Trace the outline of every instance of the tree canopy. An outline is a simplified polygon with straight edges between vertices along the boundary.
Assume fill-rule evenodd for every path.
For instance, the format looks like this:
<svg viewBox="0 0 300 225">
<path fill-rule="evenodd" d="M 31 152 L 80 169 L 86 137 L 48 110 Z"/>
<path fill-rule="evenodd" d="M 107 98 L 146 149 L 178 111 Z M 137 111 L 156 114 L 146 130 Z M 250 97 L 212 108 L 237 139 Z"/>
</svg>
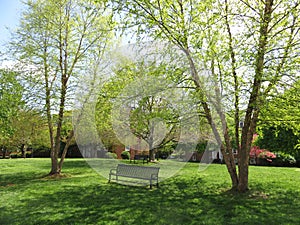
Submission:
<svg viewBox="0 0 300 225">
<path fill-rule="evenodd" d="M 299 128 L 300 117 L 299 106 L 300 97 L 299 86 L 300 83 L 299 80 L 292 84 L 286 85 L 285 89 L 273 93 L 266 105 L 263 107 L 258 126 L 260 135 L 258 143 L 261 147 L 266 148 L 272 151 L 279 151 L 283 152 L 288 153 L 294 156 L 299 157 L 299 143 L 300 139 Z"/>
<path fill-rule="evenodd" d="M 18 61 L 18 65 L 23 72 L 33 97 L 36 106 L 41 106 L 47 116 L 49 135 L 51 150 L 51 158 L 52 166 L 50 174 L 60 174 L 68 146 L 67 144 L 59 162 L 58 161 L 60 149 L 62 131 L 62 127 L 66 107 L 70 106 L 70 98 L 72 95 L 72 87 L 76 86 L 76 81 L 79 75 L 83 75 L 85 70 L 100 57 L 107 44 L 109 43 L 110 33 L 113 26 L 110 14 L 105 6 L 105 2 L 83 1 L 79 0 L 73 1 L 64 0 L 60 1 L 53 0 L 49 1 L 40 0 L 34 1 L 30 0 L 26 2 L 26 9 L 22 14 L 20 24 L 10 44 L 11 50 L 14 59 Z M 68 140 L 72 140 L 74 133 L 72 128 L 68 135 Z M 58 115 L 55 118 L 53 112 Z"/>
<path fill-rule="evenodd" d="M 207 120 L 211 127 L 219 144 L 232 180 L 232 188 L 242 192 L 248 190 L 248 173 L 249 153 L 253 135 L 255 131 L 261 107 L 265 104 L 270 91 L 277 89 L 284 80 L 293 78 L 297 75 L 299 34 L 299 2 L 281 1 L 268 0 L 259 2 L 251 1 L 169 1 L 164 0 L 152 1 L 128 0 L 130 1 L 117 1 L 120 10 L 127 16 L 126 25 L 137 26 L 137 33 L 140 37 L 149 36 L 153 38 L 169 41 L 179 48 L 185 55 L 189 65 L 191 77 L 198 92 Z M 235 165 L 229 131 L 230 125 L 235 127 L 235 140 L 238 151 L 238 173 Z M 201 75 L 203 70 L 209 71 L 210 82 L 203 82 Z M 221 123 L 220 127 L 216 126 L 217 122 L 212 115 L 212 110 L 215 110 Z M 207 91 L 213 87 L 214 92 L 213 96 L 208 96 Z M 241 119 L 244 125 L 241 132 L 239 126 Z M 232 116 L 235 124 L 230 123 Z M 230 116 L 229 111 L 233 112 Z"/>
<path fill-rule="evenodd" d="M 14 134 L 16 130 L 14 126 L 14 121 L 17 117 L 24 104 L 23 97 L 23 87 L 20 82 L 18 78 L 18 73 L 8 69 L 1 69 L 0 72 L 0 135 L 0 144 L 1 148 L 7 147 L 11 145 L 12 139 L 11 139 Z"/>
</svg>

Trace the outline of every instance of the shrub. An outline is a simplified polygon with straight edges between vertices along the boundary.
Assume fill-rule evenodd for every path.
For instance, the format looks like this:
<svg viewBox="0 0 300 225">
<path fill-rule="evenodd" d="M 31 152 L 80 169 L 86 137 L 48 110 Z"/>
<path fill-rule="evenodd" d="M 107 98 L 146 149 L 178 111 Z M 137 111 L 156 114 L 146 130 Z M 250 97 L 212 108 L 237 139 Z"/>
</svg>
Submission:
<svg viewBox="0 0 300 225">
<path fill-rule="evenodd" d="M 26 156 L 25 154 L 26 158 L 28 158 L 32 157 L 32 155 L 31 151 L 26 151 Z"/>
<path fill-rule="evenodd" d="M 9 157 L 14 158 L 18 158 L 18 154 L 17 153 L 13 153 L 9 155 L 11 156 Z"/>
<path fill-rule="evenodd" d="M 108 152 L 106 154 L 107 158 L 116 159 L 117 159 L 117 154 L 116 153 Z"/>
<path fill-rule="evenodd" d="M 163 159 L 167 159 L 172 153 L 174 150 L 172 148 L 164 147 L 165 148 L 160 148 L 156 153 L 156 157 Z M 143 154 L 146 155 L 149 153 L 147 152 L 145 153 Z"/>
<path fill-rule="evenodd" d="M 10 157 L 13 158 L 22 158 L 22 156 L 21 152 L 14 152 L 10 154 Z"/>
<path fill-rule="evenodd" d="M 130 153 L 127 151 L 123 151 L 121 154 L 122 159 L 130 159 Z"/>
<path fill-rule="evenodd" d="M 267 150 L 266 150 L 262 152 L 258 155 L 258 159 L 259 158 L 267 159 L 269 161 L 273 161 L 271 160 L 276 158 L 276 155 L 274 153 Z"/>
<path fill-rule="evenodd" d="M 41 158 L 45 158 L 50 157 L 50 149 L 45 147 L 44 149 L 44 147 L 42 148 L 34 149 L 33 154 L 34 157 Z"/>
<path fill-rule="evenodd" d="M 276 153 L 276 159 L 275 159 L 273 164 L 277 166 L 294 166 L 296 163 L 296 159 L 292 156 L 289 154 L 281 152 L 277 152 L 279 153 Z"/>
<path fill-rule="evenodd" d="M 250 151 L 250 157 L 254 158 L 258 158 L 267 160 L 268 162 L 272 162 L 272 160 L 276 158 L 276 154 L 275 154 L 272 152 L 265 149 L 261 149 L 257 146 L 253 146 Z"/>
</svg>

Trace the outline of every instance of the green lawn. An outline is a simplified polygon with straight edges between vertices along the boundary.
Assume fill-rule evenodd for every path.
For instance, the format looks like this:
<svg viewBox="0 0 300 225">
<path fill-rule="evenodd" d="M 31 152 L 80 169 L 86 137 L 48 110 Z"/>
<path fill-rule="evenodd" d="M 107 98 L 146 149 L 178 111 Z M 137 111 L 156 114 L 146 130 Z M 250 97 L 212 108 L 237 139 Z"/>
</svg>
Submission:
<svg viewBox="0 0 300 225">
<path fill-rule="evenodd" d="M 24 225 L 35 224 L 146 224 L 209 224 L 213 225 L 222 224 L 279 224 L 300 224 L 300 168 L 250 167 L 250 186 L 251 190 L 248 194 L 236 195 L 226 192 L 230 187 L 230 181 L 224 165 L 212 165 L 202 172 L 198 171 L 199 165 L 189 163 L 174 176 L 160 183 L 160 188 L 150 189 L 146 187 L 137 187 L 121 185 L 114 183 L 108 184 L 107 180 L 94 171 L 83 159 L 66 159 L 64 169 L 65 177 L 58 179 L 42 178 L 50 171 L 50 159 L 12 159 L 8 160 L 0 160 L 1 171 L 0 180 L 0 224 L 20 224 Z"/>
</svg>

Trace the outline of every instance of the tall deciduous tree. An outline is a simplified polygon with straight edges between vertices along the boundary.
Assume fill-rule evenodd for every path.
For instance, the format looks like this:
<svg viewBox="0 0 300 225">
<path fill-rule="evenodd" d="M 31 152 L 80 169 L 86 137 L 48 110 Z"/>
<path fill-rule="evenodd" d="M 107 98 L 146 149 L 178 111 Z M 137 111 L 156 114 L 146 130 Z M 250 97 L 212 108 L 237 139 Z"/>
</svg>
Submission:
<svg viewBox="0 0 300 225">
<path fill-rule="evenodd" d="M 280 82 L 295 77 L 298 63 L 299 40 L 299 1 L 278 1 L 274 0 L 256 1 L 249 0 L 199 1 L 191 1 L 179 0 L 175 1 L 159 0 L 155 1 L 149 0 L 114 1 L 127 16 L 127 24 L 136 25 L 138 34 L 168 41 L 172 43 L 182 51 L 188 61 L 190 71 L 190 75 L 193 80 L 207 120 L 221 149 L 232 183 L 232 189 L 241 192 L 248 191 L 248 175 L 249 153 L 253 135 L 255 131 L 261 107 L 265 104 L 269 92 L 277 87 Z M 235 165 L 229 131 L 230 126 L 234 127 L 236 145 L 238 149 L 238 171 Z M 214 90 L 213 96 L 206 91 L 207 85 L 200 75 L 201 68 L 209 71 L 209 78 Z M 218 116 L 221 126 L 217 127 L 217 122 L 213 114 L 214 110 Z M 239 121 L 243 119 L 243 126 L 240 133 Z M 234 117 L 234 124 L 230 123 L 230 117 Z M 233 112 L 232 116 L 228 112 Z"/>
<path fill-rule="evenodd" d="M 82 73 L 92 60 L 96 60 L 102 53 L 110 37 L 110 33 L 112 25 L 110 14 L 106 9 L 104 1 L 99 1 L 96 5 L 94 1 L 74 0 L 35 0 L 37 1 L 28 0 L 26 3 L 26 11 L 23 12 L 19 28 L 14 37 L 14 42 L 10 44 L 17 59 L 18 59 L 23 70 L 27 69 L 27 80 L 32 82 L 35 88 L 30 87 L 30 91 L 44 106 L 45 112 L 47 116 L 51 147 L 51 160 L 52 164 L 50 174 L 52 175 L 61 173 L 62 167 L 66 153 L 69 144 L 67 143 L 59 161 L 60 146 L 61 142 L 62 126 L 64 119 L 64 113 L 69 101 L 73 86 L 76 85 L 76 77 Z M 74 134 L 72 129 L 69 134 L 68 140 L 71 140 Z M 58 114 L 54 118 L 53 114 Z"/>
<path fill-rule="evenodd" d="M 22 153 L 24 158 L 26 157 L 26 151 L 29 146 L 32 150 L 32 152 L 37 148 L 41 146 L 49 147 L 49 139 L 46 138 L 49 136 L 47 127 L 47 123 L 46 118 L 41 114 L 43 113 L 33 110 L 24 108 L 18 112 L 18 116 L 14 118 L 13 122 L 13 126 L 15 130 L 14 134 L 12 138 L 13 145 L 20 149 Z"/>
<path fill-rule="evenodd" d="M 12 138 L 15 132 L 15 127 L 14 129 L 13 123 L 19 112 L 21 108 L 24 103 L 22 97 L 23 92 L 23 88 L 18 79 L 18 73 L 11 70 L 5 69 L 0 69 L 0 147 L 3 152 L 3 156 L 4 158 L 6 153 L 7 149 L 11 143 Z"/>
<path fill-rule="evenodd" d="M 173 141 L 177 141 L 178 133 L 176 133 L 178 127 L 179 121 L 178 116 L 170 106 L 170 103 L 160 95 L 155 96 L 153 95 L 151 96 L 147 96 L 140 99 L 136 102 L 136 106 L 132 109 L 131 118 L 131 127 L 132 133 L 141 138 L 148 144 L 149 154 L 150 160 L 155 161 L 155 154 L 158 148 L 163 146 Z"/>
<path fill-rule="evenodd" d="M 122 125 L 130 128 L 130 132 L 147 144 L 147 146 L 142 145 L 138 148 L 144 148 L 149 150 L 151 160 L 155 159 L 155 152 L 157 148 L 162 147 L 176 138 L 176 128 L 179 123 L 178 116 L 171 107 L 171 103 L 162 97 L 160 92 L 161 92 L 168 88 L 168 86 L 154 87 L 154 92 L 150 90 L 147 94 L 140 85 L 138 87 L 133 81 L 140 78 L 141 79 L 145 76 L 151 77 L 154 81 L 163 74 L 168 79 L 176 73 L 176 67 L 169 66 L 162 64 L 151 62 L 153 63 L 137 62 L 127 61 L 113 69 L 112 78 L 103 84 L 98 99 L 96 116 L 97 126 L 104 142 L 111 140 L 116 143 L 116 135 L 108 136 L 108 134 L 113 134 L 112 119 L 112 106 L 115 101 L 122 96 L 122 103 L 126 102 L 130 107 L 131 112 L 127 122 Z M 160 125 L 159 121 L 154 120 L 160 118 L 165 123 L 166 127 L 161 126 Z M 163 136 L 164 131 L 168 134 Z M 151 88 L 147 87 L 145 88 L 148 90 Z"/>
</svg>

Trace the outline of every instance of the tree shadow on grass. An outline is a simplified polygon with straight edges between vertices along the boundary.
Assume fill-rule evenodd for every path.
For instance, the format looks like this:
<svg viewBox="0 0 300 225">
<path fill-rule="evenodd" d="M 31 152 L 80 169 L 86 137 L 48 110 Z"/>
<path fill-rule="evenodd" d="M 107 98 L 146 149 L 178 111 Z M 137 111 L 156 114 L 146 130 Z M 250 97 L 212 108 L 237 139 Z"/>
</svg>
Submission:
<svg viewBox="0 0 300 225">
<path fill-rule="evenodd" d="M 228 185 L 220 183 L 216 186 L 207 183 L 199 176 L 195 176 L 191 178 L 187 178 L 183 176 L 177 176 L 160 183 L 160 187 L 151 190 L 145 187 L 126 186 L 114 183 L 107 184 L 104 179 L 100 179 L 100 183 L 92 183 L 89 185 L 69 185 L 66 182 L 62 188 L 53 189 L 48 192 L 35 196 L 35 198 L 24 200 L 22 207 L 16 207 L 13 211 L 8 212 L 2 209 L 0 224 L 215 224 L 299 224 L 299 198 L 295 199 L 295 193 L 291 192 L 283 196 L 270 196 L 266 198 L 255 194 L 255 189 L 249 194 L 237 195 L 223 191 L 219 192 L 215 191 Z"/>
<path fill-rule="evenodd" d="M 41 178 L 46 175 L 45 174 L 45 173 L 36 171 L 38 172 L 33 173 L 33 172 L 12 173 L 8 174 L 1 174 L 0 179 L 0 187 L 3 188 L 9 186 L 20 185 L 24 185 L 27 183 L 25 182 L 30 182 L 35 179 L 40 178 Z"/>
<path fill-rule="evenodd" d="M 63 168 L 73 168 L 71 169 L 85 168 L 83 169 L 89 168 L 88 164 L 85 160 L 79 159 L 78 160 L 74 159 L 70 159 L 70 161 L 67 157 L 64 162 L 64 164 Z"/>
</svg>

